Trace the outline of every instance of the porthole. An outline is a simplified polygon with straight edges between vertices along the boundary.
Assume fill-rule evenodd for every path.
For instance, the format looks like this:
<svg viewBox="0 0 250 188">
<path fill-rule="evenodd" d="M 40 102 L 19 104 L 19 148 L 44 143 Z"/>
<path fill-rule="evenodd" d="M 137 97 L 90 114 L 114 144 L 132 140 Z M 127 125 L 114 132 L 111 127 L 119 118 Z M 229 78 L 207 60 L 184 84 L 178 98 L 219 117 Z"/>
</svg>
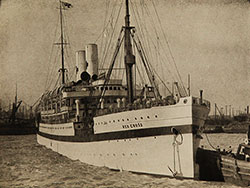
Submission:
<svg viewBox="0 0 250 188">
<path fill-rule="evenodd" d="M 143 117 L 140 118 L 143 119 Z"/>
<path fill-rule="evenodd" d="M 121 120 L 124 121 L 124 119 Z"/>
<path fill-rule="evenodd" d="M 126 120 L 129 121 L 129 119 Z"/>
<path fill-rule="evenodd" d="M 184 99 L 183 103 L 186 104 L 187 103 L 187 99 Z"/>
<path fill-rule="evenodd" d="M 147 116 L 148 119 L 151 119 L 149 118 L 151 117 Z"/>
<path fill-rule="evenodd" d="M 155 114 L 155 118 L 158 118 L 157 114 L 156 116 Z"/>
<path fill-rule="evenodd" d="M 135 119 L 136 120 L 137 120 L 136 116 Z"/>
</svg>

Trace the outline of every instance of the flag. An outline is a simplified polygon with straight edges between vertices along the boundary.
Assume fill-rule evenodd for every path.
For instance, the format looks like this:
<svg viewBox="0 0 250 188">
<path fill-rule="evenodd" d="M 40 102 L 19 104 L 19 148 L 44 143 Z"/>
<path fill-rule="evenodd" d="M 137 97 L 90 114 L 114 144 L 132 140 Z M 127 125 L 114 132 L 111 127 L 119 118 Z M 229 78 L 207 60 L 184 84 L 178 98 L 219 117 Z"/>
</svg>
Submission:
<svg viewBox="0 0 250 188">
<path fill-rule="evenodd" d="M 72 4 L 65 2 L 62 1 L 61 3 L 62 3 L 63 8 L 69 8 L 73 7 Z"/>
</svg>

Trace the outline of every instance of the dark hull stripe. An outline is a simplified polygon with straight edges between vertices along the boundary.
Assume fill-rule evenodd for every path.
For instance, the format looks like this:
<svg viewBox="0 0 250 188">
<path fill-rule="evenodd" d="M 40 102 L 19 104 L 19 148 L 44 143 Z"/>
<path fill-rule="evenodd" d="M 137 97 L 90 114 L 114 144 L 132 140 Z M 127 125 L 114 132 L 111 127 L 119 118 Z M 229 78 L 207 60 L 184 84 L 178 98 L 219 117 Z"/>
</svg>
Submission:
<svg viewBox="0 0 250 188">
<path fill-rule="evenodd" d="M 63 136 L 51 135 L 46 133 L 38 132 L 38 135 L 51 139 L 59 141 L 74 142 L 90 142 L 103 141 L 112 140 L 127 139 L 145 137 L 155 136 L 166 135 L 171 135 L 173 134 L 171 130 L 172 127 L 159 127 L 161 128 L 156 128 L 142 129 L 123 131 L 116 132 L 97 134 L 87 133 L 82 136 L 78 135 L 74 136 Z M 173 128 L 175 128 L 183 134 L 187 133 L 191 133 L 196 134 L 199 127 L 195 125 L 184 125 L 180 126 L 177 126 Z"/>
</svg>

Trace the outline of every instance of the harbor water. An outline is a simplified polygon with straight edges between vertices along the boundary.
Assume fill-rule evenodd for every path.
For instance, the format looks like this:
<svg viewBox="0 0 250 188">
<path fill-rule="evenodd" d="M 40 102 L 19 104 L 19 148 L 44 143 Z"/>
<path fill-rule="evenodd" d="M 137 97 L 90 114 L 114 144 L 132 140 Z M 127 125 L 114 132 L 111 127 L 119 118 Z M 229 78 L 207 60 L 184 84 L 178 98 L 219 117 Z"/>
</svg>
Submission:
<svg viewBox="0 0 250 188">
<path fill-rule="evenodd" d="M 121 172 L 109 170 L 107 167 L 97 167 L 82 163 L 77 160 L 72 160 L 42 146 L 37 144 L 36 139 L 36 135 L 23 135 L 21 136 L 0 136 L 0 187 L 3 188 L 26 187 L 24 188 L 32 187 L 57 188 L 55 187 L 94 188 L 98 187 L 103 188 L 145 188 L 150 187 L 161 188 L 165 187 L 198 188 L 202 187 L 213 188 L 221 187 L 226 188 L 230 187 L 232 188 L 237 186 L 228 184 L 223 182 L 210 182 L 185 179 L 183 180 L 165 177 L 159 177 L 142 174 L 137 174 L 125 171 Z M 231 146 L 235 152 L 239 143 L 243 142 L 246 136 L 243 134 L 209 134 L 203 136 L 201 144 L 206 148 L 216 147 L 219 146 L 226 149 Z M 208 142 L 209 139 L 210 145 Z"/>
</svg>

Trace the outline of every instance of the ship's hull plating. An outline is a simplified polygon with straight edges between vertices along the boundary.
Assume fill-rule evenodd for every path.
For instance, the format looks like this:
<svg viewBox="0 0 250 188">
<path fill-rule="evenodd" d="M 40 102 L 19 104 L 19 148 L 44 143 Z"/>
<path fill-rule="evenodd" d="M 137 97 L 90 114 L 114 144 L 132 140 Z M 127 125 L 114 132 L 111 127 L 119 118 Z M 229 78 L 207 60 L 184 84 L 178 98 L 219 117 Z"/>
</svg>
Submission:
<svg viewBox="0 0 250 188">
<path fill-rule="evenodd" d="M 75 125 L 70 123 L 57 125 L 47 124 L 40 124 L 39 132 L 37 136 L 38 143 L 72 159 L 78 159 L 82 162 L 97 166 L 104 166 L 113 169 L 130 171 L 144 173 L 189 178 L 199 178 L 199 166 L 195 163 L 196 157 L 196 152 L 200 141 L 199 130 L 204 124 L 205 119 L 209 111 L 207 107 L 199 105 L 192 105 L 192 100 L 188 100 L 188 102 L 175 105 L 178 110 L 171 116 L 167 116 L 176 109 L 172 106 L 167 107 L 152 108 L 152 112 L 153 116 L 159 118 L 155 120 L 151 118 L 149 110 L 144 116 L 141 110 L 135 110 L 133 116 L 126 118 L 126 112 L 120 113 L 120 119 L 129 119 L 129 121 L 133 119 L 139 119 L 143 116 L 143 119 L 148 116 L 152 119 L 152 123 L 134 122 L 129 122 L 124 127 L 115 117 L 119 117 L 119 113 L 112 115 L 103 116 L 103 118 L 94 119 L 97 129 L 91 134 L 79 137 L 76 136 L 76 129 Z M 111 128 L 116 131 L 111 131 L 105 132 L 100 123 L 105 121 L 102 125 L 111 130 Z M 172 132 L 174 127 L 180 132 L 177 136 Z M 118 126 L 112 125 L 114 119 Z M 164 110 L 168 119 L 164 118 Z"/>
<path fill-rule="evenodd" d="M 114 169 L 145 173 L 173 176 L 173 172 L 182 173 L 183 177 L 194 178 L 194 151 L 193 142 L 199 142 L 199 139 L 194 140 L 193 133 L 183 134 L 184 143 L 178 146 L 173 145 L 174 135 L 169 135 L 155 136 L 138 138 L 114 140 L 91 142 L 73 142 L 57 141 L 37 135 L 38 143 L 52 149 L 53 150 L 72 159 L 78 159 L 83 162 L 97 166 L 105 166 Z"/>
</svg>

